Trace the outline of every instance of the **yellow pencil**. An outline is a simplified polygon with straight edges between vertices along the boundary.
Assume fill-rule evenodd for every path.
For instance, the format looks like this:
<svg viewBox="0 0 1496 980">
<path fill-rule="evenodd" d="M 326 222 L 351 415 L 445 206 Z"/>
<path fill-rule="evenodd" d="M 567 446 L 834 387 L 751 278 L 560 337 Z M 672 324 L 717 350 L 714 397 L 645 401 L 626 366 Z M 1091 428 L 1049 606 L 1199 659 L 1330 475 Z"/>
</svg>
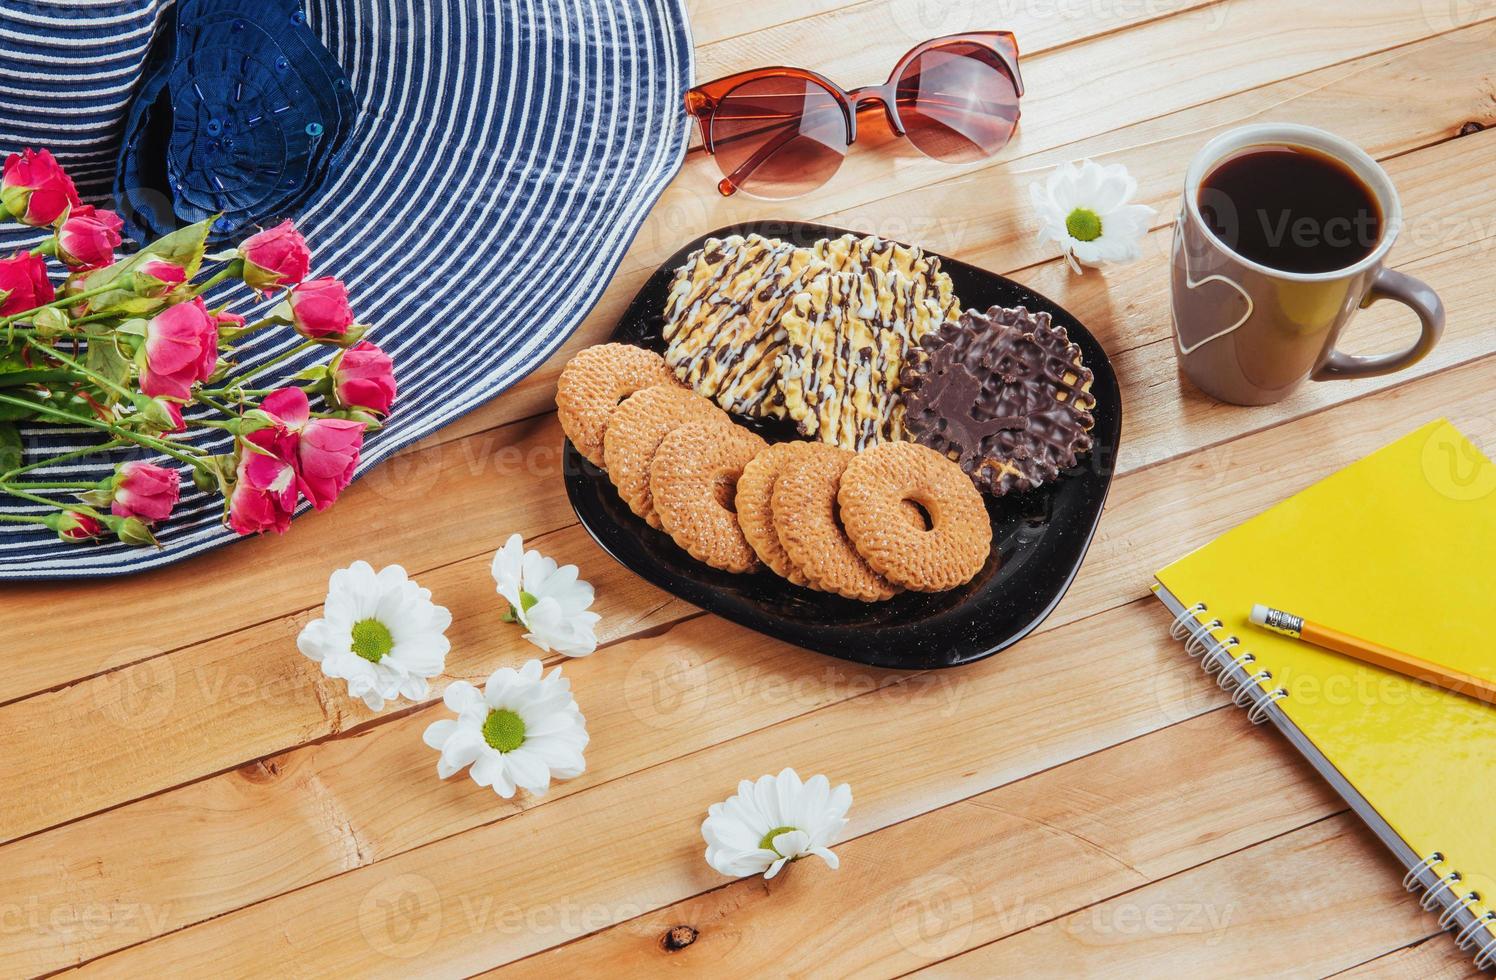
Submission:
<svg viewBox="0 0 1496 980">
<path fill-rule="evenodd" d="M 1496 705 L 1496 682 L 1461 672 L 1313 622 L 1287 612 L 1259 604 L 1253 606 L 1249 619 L 1252 623 L 1342 654 L 1361 662 L 1381 667 L 1440 687 L 1450 691 Z"/>
</svg>

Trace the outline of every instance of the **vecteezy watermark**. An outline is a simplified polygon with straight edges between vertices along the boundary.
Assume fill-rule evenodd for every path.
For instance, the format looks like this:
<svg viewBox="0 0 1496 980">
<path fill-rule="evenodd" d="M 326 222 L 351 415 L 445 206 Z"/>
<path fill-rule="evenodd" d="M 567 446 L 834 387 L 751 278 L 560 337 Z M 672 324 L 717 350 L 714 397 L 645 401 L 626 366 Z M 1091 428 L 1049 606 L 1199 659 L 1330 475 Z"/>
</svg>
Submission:
<svg viewBox="0 0 1496 980">
<path fill-rule="evenodd" d="M 1479 450 L 1462 438 L 1452 428 L 1441 426 L 1431 430 L 1420 452 L 1421 468 L 1425 478 L 1436 491 L 1453 500 L 1467 502 L 1481 500 L 1496 492 L 1496 469 Z"/>
<path fill-rule="evenodd" d="M 441 897 L 431 880 L 420 874 L 404 873 L 383 878 L 366 892 L 360 901 L 357 918 L 360 930 L 365 939 L 376 952 L 398 959 L 413 959 L 430 949 L 441 931 L 443 917 Z"/>
<path fill-rule="evenodd" d="M 106 901 L 50 904 L 34 897 L 25 900 L 0 902 L 0 936 L 28 935 L 45 937 L 58 943 L 72 943 L 95 940 L 109 934 L 142 938 L 160 935 L 171 926 L 171 905 L 125 901 Z"/>
<path fill-rule="evenodd" d="M 889 927 L 901 948 L 926 962 L 943 959 L 970 947 L 975 942 L 988 941 L 1060 920 L 1068 933 L 1101 937 L 1139 937 L 1173 935 L 1199 936 L 1206 946 L 1221 941 L 1237 908 L 1234 903 L 1126 897 L 1105 901 L 1077 911 L 1058 904 L 1000 893 L 993 884 L 974 886 L 966 880 L 943 872 L 917 877 L 891 893 L 888 907 Z"/>
<path fill-rule="evenodd" d="M 809 673 L 788 675 L 772 666 L 720 656 L 705 658 L 693 651 L 667 646 L 641 651 L 624 678 L 624 701 L 638 720 L 655 729 L 679 729 L 695 720 L 713 699 L 745 710 L 755 707 L 792 709 L 801 712 L 857 697 L 877 697 L 916 707 L 940 717 L 950 717 L 958 710 L 964 683 L 959 676 L 942 670 L 903 674 L 827 664 Z"/>
</svg>

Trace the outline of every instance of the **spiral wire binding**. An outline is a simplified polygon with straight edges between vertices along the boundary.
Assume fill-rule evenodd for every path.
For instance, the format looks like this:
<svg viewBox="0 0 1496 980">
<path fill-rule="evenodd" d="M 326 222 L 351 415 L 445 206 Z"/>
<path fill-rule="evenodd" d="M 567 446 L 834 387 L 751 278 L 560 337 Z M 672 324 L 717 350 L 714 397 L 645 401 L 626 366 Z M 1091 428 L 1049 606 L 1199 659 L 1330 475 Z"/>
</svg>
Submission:
<svg viewBox="0 0 1496 980">
<path fill-rule="evenodd" d="M 1204 619 L 1209 610 L 1205 602 L 1197 602 L 1174 617 L 1169 630 L 1171 638 L 1184 642 L 1185 652 L 1193 658 L 1199 658 L 1202 670 L 1208 675 L 1214 676 L 1221 689 L 1231 695 L 1234 704 L 1247 710 L 1248 721 L 1257 726 L 1270 718 L 1269 706 L 1289 696 L 1289 692 L 1282 687 L 1264 692 L 1260 684 L 1273 679 L 1271 671 L 1262 668 L 1251 674 L 1247 668 L 1258 661 L 1254 654 L 1242 647 L 1241 641 L 1235 634 L 1220 639 L 1212 633 L 1225 625 L 1219 618 Z"/>
<path fill-rule="evenodd" d="M 1469 952 L 1484 935 L 1485 941 L 1476 952 L 1473 966 L 1483 971 L 1496 966 L 1496 909 L 1477 914 L 1475 906 L 1483 899 L 1475 890 L 1455 899 L 1454 886 L 1464 878 L 1458 870 L 1452 870 L 1426 883 L 1425 876 L 1438 874 L 1433 869 L 1447 860 L 1441 851 L 1434 851 L 1413 866 L 1403 878 L 1403 887 L 1410 892 L 1426 889 L 1419 906 L 1431 913 L 1449 893 L 1445 906 L 1438 919 L 1439 928 L 1451 931 L 1458 923 L 1461 914 L 1468 913 L 1472 918 L 1453 936 L 1458 949 Z"/>
<path fill-rule="evenodd" d="M 1220 688 L 1232 696 L 1233 704 L 1245 709 L 1250 723 L 1260 725 L 1272 718 L 1271 705 L 1290 696 L 1286 687 L 1264 690 L 1263 684 L 1273 679 L 1272 671 L 1262 668 L 1251 674 L 1248 668 L 1258 663 L 1256 656 L 1244 648 L 1236 635 L 1218 638 L 1212 632 L 1224 626 L 1219 618 L 1204 619 L 1210 610 L 1205 602 L 1198 602 L 1181 610 L 1172 620 L 1169 630 L 1170 638 L 1183 642 L 1186 654 L 1200 660 L 1202 671 L 1215 677 Z M 1403 887 L 1410 892 L 1425 889 L 1419 905 L 1429 913 L 1442 904 L 1446 905 L 1437 920 L 1441 929 L 1452 930 L 1464 913 L 1472 917 L 1454 936 L 1458 948 L 1468 952 L 1485 936 L 1485 941 L 1475 954 L 1474 965 L 1478 970 L 1496 969 L 1496 909 L 1477 914 L 1476 907 L 1483 899 L 1475 890 L 1457 898 L 1454 888 L 1463 878 L 1455 869 L 1426 882 L 1425 875 L 1435 875 L 1434 867 L 1445 862 L 1444 854 L 1436 850 L 1414 865 L 1403 878 Z"/>
</svg>

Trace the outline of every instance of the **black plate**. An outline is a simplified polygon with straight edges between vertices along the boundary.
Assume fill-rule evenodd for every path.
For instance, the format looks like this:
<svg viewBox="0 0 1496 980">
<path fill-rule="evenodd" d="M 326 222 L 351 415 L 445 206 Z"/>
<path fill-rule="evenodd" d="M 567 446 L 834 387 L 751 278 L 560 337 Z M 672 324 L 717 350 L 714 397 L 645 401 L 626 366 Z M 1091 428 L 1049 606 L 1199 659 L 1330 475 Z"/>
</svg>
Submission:
<svg viewBox="0 0 1496 980">
<path fill-rule="evenodd" d="M 606 474 L 583 459 L 569 442 L 565 446 L 567 493 L 581 523 L 606 552 L 644 579 L 710 612 L 798 646 L 874 666 L 908 669 L 953 666 L 990 656 L 1017 641 L 1043 621 L 1068 588 L 1088 548 L 1107 496 L 1121 428 L 1121 402 L 1117 379 L 1102 347 L 1077 319 L 1054 302 L 1002 276 L 941 257 L 964 308 L 984 310 L 993 305 L 1047 311 L 1081 349 L 1084 362 L 1094 373 L 1095 449 L 1059 481 L 1030 492 L 987 499 L 994 535 L 994 559 L 966 586 L 944 593 L 904 593 L 885 603 L 867 604 L 794 586 L 767 571 L 749 575 L 728 574 L 695 561 L 664 534 L 634 515 L 617 495 Z M 720 229 L 679 249 L 642 287 L 619 322 L 613 340 L 663 350 L 661 315 L 675 269 L 707 238 L 756 232 L 804 245 L 846 233 L 843 229 L 796 222 L 757 222 Z M 739 419 L 775 442 L 792 437 L 792 426 Z"/>
</svg>

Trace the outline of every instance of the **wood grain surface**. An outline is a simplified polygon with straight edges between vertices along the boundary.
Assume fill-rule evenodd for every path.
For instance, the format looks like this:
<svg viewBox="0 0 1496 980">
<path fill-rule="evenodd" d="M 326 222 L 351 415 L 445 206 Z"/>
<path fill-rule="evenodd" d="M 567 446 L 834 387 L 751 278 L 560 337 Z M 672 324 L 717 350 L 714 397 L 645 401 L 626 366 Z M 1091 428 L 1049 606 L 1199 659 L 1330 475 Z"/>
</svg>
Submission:
<svg viewBox="0 0 1496 980">
<path fill-rule="evenodd" d="M 286 538 L 248 541 L 157 572 L 111 582 L 6 586 L 0 616 L 7 670 L 0 671 L 0 977 L 78 969 L 99 975 L 424 976 L 604 974 L 943 976 L 1223 974 L 1465 978 L 1470 962 L 1400 888 L 1397 864 L 1278 736 L 1253 729 L 1167 636 L 1168 616 L 1147 593 L 1154 569 L 1432 417 L 1447 416 L 1480 446 L 1496 447 L 1496 260 L 1496 6 L 1482 0 L 1021 0 L 689 0 L 700 81 L 763 64 L 805 65 L 850 86 L 882 82 L 899 55 L 928 36 L 996 27 L 1017 33 L 1027 91 L 1019 134 L 997 158 L 960 167 L 932 162 L 870 124 L 833 181 L 804 199 L 775 203 L 717 196 L 715 163 L 696 150 L 653 211 L 600 304 L 558 356 L 515 388 L 377 468 L 328 513 L 302 518 Z M 569 354 L 602 338 L 645 277 L 684 242 L 735 220 L 809 219 L 899 238 L 1018 279 L 1072 310 L 1105 346 L 1123 386 L 1125 429 L 1114 485 L 1097 537 L 1071 591 L 1038 631 L 998 657 L 953 671 L 880 671 L 813 655 L 702 613 L 614 565 L 576 524 L 562 487 L 553 382 Z M 1177 378 L 1169 323 L 1168 245 L 1186 163 L 1207 138 L 1234 125 L 1267 120 L 1324 126 L 1358 143 L 1383 162 L 1401 193 L 1407 223 L 1388 263 L 1433 284 L 1448 307 L 1448 332 L 1429 359 L 1392 377 L 1309 385 L 1278 405 L 1246 410 L 1212 402 Z M 507 802 L 462 777 L 442 782 L 421 736 L 451 679 L 479 680 L 536 652 L 506 623 L 488 569 L 493 551 L 514 531 L 596 584 L 602 646 L 593 657 L 563 662 L 592 733 L 583 777 Z M 427 702 L 371 713 L 296 651 L 295 633 L 318 612 L 329 571 L 357 559 L 401 564 L 454 613 L 448 670 Z M 747 778 L 788 765 L 852 784 L 855 798 L 837 872 L 805 861 L 773 881 L 724 879 L 704 863 L 699 827 L 706 808 Z M 1158 217 L 1136 265 L 1077 277 L 1033 232 L 1026 186 L 1057 163 L 1086 156 L 1127 165 Z M 1416 328 L 1406 309 L 1384 303 L 1360 313 L 1345 342 L 1356 353 L 1400 347 Z"/>
</svg>

